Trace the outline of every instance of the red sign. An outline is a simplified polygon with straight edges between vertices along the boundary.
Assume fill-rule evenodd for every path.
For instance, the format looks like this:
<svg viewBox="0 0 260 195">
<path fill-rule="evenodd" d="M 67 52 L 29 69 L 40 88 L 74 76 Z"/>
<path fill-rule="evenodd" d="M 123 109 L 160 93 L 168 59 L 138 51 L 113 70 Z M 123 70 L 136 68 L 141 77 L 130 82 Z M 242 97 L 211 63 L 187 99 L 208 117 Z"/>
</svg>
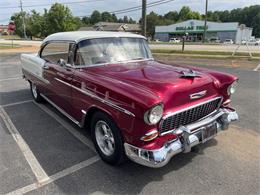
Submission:
<svg viewBox="0 0 260 195">
<path fill-rule="evenodd" d="M 10 21 L 8 25 L 8 31 L 13 32 L 16 28 L 15 23 L 12 21 Z"/>
</svg>

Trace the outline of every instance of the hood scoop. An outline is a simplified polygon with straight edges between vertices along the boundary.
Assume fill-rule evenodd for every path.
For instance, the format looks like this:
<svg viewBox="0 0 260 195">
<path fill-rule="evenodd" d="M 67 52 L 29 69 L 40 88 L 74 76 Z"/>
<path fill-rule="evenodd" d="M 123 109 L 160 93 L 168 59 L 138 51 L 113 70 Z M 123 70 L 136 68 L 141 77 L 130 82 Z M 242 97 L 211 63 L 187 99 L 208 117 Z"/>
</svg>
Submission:
<svg viewBox="0 0 260 195">
<path fill-rule="evenodd" d="M 182 71 L 180 72 L 181 76 L 179 77 L 184 78 L 193 78 L 200 77 L 202 76 L 198 75 L 199 74 L 191 69 L 187 70 L 189 71 L 184 70 L 186 71 Z"/>
</svg>

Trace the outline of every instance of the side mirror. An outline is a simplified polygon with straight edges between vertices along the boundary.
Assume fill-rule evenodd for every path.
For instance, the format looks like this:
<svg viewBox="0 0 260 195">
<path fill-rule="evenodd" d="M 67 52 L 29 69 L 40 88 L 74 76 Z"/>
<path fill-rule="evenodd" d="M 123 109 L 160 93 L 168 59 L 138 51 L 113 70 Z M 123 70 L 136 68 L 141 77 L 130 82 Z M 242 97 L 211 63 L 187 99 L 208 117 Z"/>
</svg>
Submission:
<svg viewBox="0 0 260 195">
<path fill-rule="evenodd" d="M 66 62 L 64 59 L 59 59 L 57 63 L 61 66 L 64 67 L 65 67 L 67 63 Z"/>
</svg>

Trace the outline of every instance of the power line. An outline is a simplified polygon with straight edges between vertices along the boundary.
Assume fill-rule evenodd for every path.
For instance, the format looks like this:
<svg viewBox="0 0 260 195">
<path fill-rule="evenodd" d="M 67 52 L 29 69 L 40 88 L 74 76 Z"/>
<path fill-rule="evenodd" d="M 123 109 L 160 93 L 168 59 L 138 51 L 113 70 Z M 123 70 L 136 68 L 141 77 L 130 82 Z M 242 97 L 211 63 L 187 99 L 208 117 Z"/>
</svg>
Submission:
<svg viewBox="0 0 260 195">
<path fill-rule="evenodd" d="M 70 4 L 76 4 L 81 3 L 90 2 L 105 1 L 103 0 L 83 0 L 85 1 L 80 1 L 64 2 L 58 2 L 56 3 L 67 4 L 65 5 Z M 45 4 L 29 5 L 23 5 L 24 8 L 37 7 L 48 6 L 53 5 L 53 3 L 51 4 Z M 13 6 L 9 7 L 0 7 L 0 9 L 17 9 L 21 7 L 19 6 Z"/>
<path fill-rule="evenodd" d="M 140 10 L 142 9 L 142 5 L 137 6 L 118 10 L 114 11 L 109 11 L 111 12 L 107 11 L 111 14 L 115 14 L 117 15 L 131 12 Z M 150 3 L 147 4 L 147 8 L 152 7 L 163 4 L 168 3 L 173 1 L 175 0 L 159 0 L 161 1 L 157 1 Z M 76 16 L 79 17 L 89 17 L 92 15 L 83 15 L 81 16 Z"/>
</svg>

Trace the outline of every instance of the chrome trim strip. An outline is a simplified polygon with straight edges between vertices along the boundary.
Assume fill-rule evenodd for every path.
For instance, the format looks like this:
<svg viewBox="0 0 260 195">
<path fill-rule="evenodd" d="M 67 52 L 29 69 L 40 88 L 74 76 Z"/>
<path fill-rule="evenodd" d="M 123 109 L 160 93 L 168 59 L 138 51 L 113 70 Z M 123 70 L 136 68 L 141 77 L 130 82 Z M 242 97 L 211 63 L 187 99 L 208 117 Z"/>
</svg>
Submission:
<svg viewBox="0 0 260 195">
<path fill-rule="evenodd" d="M 131 116 L 136 117 L 134 116 L 136 115 L 131 112 L 111 102 L 107 100 L 101 98 L 89 91 L 90 90 L 84 89 L 84 90 L 77 87 L 73 85 L 61 80 L 57 78 L 54 79 L 66 85 L 71 87 L 76 90 L 77 90 L 82 93 L 96 99 L 97 100 L 101 102 L 118 110 L 122 112 Z"/>
<path fill-rule="evenodd" d="M 58 106 L 48 98 L 44 95 L 43 94 L 39 94 L 54 107 L 59 111 L 65 116 L 71 120 L 73 122 L 80 127 L 82 127 L 82 124 L 75 119 L 65 111 L 61 108 Z"/>
<path fill-rule="evenodd" d="M 198 106 L 200 106 L 204 104 L 208 103 L 217 99 L 222 99 L 221 95 L 220 97 L 219 95 L 218 97 L 211 99 L 208 100 L 200 103 L 198 104 L 196 104 L 192 106 L 179 110 L 175 112 L 170 112 L 166 114 L 166 115 L 162 117 L 162 120 L 164 120 L 169 117 L 177 114 L 181 112 L 183 112 L 190 109 L 194 108 Z"/>
<path fill-rule="evenodd" d="M 208 90 L 203 90 L 203 91 L 192 94 L 188 95 L 190 96 L 190 99 L 197 99 L 201 98 L 206 95 L 207 91 Z"/>
<path fill-rule="evenodd" d="M 74 65 L 70 67 L 77 69 L 78 68 L 88 68 L 102 66 L 112 64 L 119 64 L 132 63 L 136 62 L 147 61 L 154 60 L 154 58 L 145 58 L 147 59 L 135 60 L 131 60 L 119 62 L 113 62 L 103 63 L 97 64 L 81 65 Z"/>
</svg>

